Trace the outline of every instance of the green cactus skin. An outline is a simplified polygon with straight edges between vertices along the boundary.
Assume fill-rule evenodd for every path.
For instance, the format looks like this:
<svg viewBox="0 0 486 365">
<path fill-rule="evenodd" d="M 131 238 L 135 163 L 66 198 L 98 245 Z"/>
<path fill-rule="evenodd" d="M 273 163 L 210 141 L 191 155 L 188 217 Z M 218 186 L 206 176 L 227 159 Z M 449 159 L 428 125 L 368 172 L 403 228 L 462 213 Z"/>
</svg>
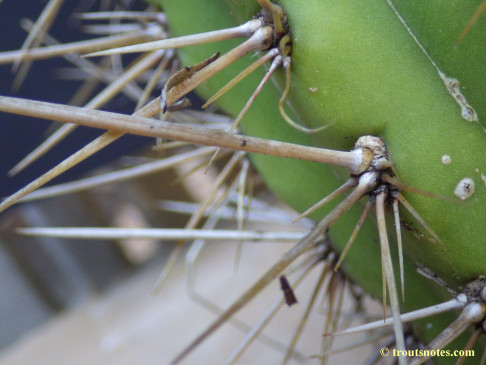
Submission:
<svg viewBox="0 0 486 365">
<path fill-rule="evenodd" d="M 414 259 L 425 264 L 453 285 L 461 284 L 486 272 L 485 225 L 486 189 L 480 175 L 486 171 L 486 137 L 481 125 L 462 120 L 459 106 L 447 91 L 436 70 L 418 47 L 385 1 L 375 2 L 307 2 L 312 11 L 308 12 L 294 1 L 284 1 L 294 35 L 294 104 L 303 120 L 311 124 L 334 121 L 333 125 L 317 138 L 318 144 L 342 149 L 358 136 L 364 134 L 376 134 L 384 138 L 399 177 L 406 184 L 452 197 L 456 185 L 465 176 L 475 180 L 476 192 L 465 204 L 457 205 L 412 194 L 407 195 L 413 205 L 443 240 L 445 247 L 431 244 L 426 240 L 409 240 L 407 249 Z M 444 25 L 437 31 L 439 21 L 456 24 L 441 50 L 436 40 L 433 56 L 441 57 L 435 61 L 447 76 L 459 79 L 469 102 L 477 99 L 472 95 L 485 95 L 483 89 L 486 85 L 485 63 L 477 57 L 473 68 L 470 61 L 461 64 L 459 59 L 469 60 L 471 44 L 464 42 L 454 52 L 453 44 L 463 26 L 474 11 L 474 5 L 465 13 L 448 9 L 446 18 L 437 3 L 416 9 L 407 2 L 414 11 L 409 11 L 411 19 L 419 12 L 424 24 L 440 34 L 447 32 Z M 475 38 L 485 58 L 486 32 Z M 477 110 L 480 120 L 486 116 L 485 104 L 478 101 L 473 107 Z M 443 155 L 450 155 L 453 163 L 448 167 L 440 162 Z M 425 14 L 442 14 L 434 23 Z M 311 86 L 320 87 L 320 92 L 308 93 Z M 359 29 L 354 20 L 357 16 L 360 20 Z M 314 35 L 301 38 L 301 33 Z M 406 2 L 399 2 L 404 8 Z"/>
<path fill-rule="evenodd" d="M 485 226 L 486 186 L 480 175 L 486 173 L 486 137 L 480 124 L 468 122 L 461 117 L 459 106 L 447 90 L 438 73 L 385 1 L 312 1 L 280 0 L 280 4 L 286 9 L 293 36 L 293 53 L 291 101 L 299 120 L 310 127 L 332 122 L 330 127 L 318 135 L 305 135 L 288 126 L 281 118 L 276 107 L 280 93 L 268 84 L 242 122 L 245 134 L 329 148 L 348 150 L 359 136 L 367 134 L 379 135 L 384 139 L 401 182 L 415 187 L 451 197 L 458 182 L 466 176 L 475 180 L 476 192 L 462 205 L 405 192 L 406 197 L 440 237 L 444 245 L 429 243 L 429 236 L 415 220 L 403 212 L 407 221 L 426 238 L 420 239 L 408 232 L 403 239 L 408 257 L 406 280 L 406 301 L 402 305 L 402 312 L 424 307 L 448 298 L 444 291 L 417 274 L 412 263 L 419 262 L 433 270 L 455 288 L 486 272 Z M 444 74 L 460 81 L 464 95 L 477 112 L 481 124 L 486 116 L 486 104 L 481 102 L 486 84 L 485 60 L 486 36 L 485 25 L 478 24 L 456 49 L 454 43 L 480 1 L 467 5 L 457 2 L 397 2 L 398 10 Z M 253 155 L 252 160 L 272 190 L 291 206 L 301 212 L 339 185 L 347 173 L 329 167 L 306 162 Z M 165 0 L 161 3 L 169 19 L 173 36 L 184 35 L 228 27 L 250 18 L 258 7 L 253 0 L 227 0 L 225 4 L 217 1 Z M 342 267 L 350 277 L 377 298 L 381 297 L 381 280 L 380 257 L 375 223 L 368 219 Z M 222 98 L 217 105 L 231 114 L 237 114 L 263 75 L 263 71 L 253 74 Z M 180 54 L 184 64 L 195 64 L 217 51 L 226 52 L 239 41 L 226 41 L 208 45 L 185 48 Z M 342 249 L 361 213 L 361 207 L 355 207 L 331 228 L 330 235 L 337 249 Z M 198 88 L 200 95 L 206 99 L 251 61 L 244 58 Z M 434 318 L 432 328 L 418 327 L 426 342 L 454 318 L 446 315 Z M 312 216 L 317 220 L 332 208 L 331 204 Z M 451 156 L 452 163 L 446 166 L 440 162 L 443 155 Z M 453 359 L 440 358 L 445 364 Z"/>
</svg>

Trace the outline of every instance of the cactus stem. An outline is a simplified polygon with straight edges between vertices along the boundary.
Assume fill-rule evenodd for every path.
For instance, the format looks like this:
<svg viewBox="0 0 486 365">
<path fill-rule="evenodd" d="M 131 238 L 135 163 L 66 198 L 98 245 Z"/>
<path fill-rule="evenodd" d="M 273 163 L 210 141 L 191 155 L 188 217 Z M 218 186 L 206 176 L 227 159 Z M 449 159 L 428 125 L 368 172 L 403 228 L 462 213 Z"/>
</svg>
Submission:
<svg viewBox="0 0 486 365">
<path fill-rule="evenodd" d="M 478 116 L 475 110 L 467 101 L 465 97 L 460 90 L 460 85 L 458 80 L 454 78 L 446 76 L 439 68 L 438 66 L 418 39 L 394 6 L 390 0 L 386 0 L 389 6 L 395 14 L 419 48 L 435 69 L 446 87 L 447 90 L 459 106 L 461 110 L 461 117 L 470 122 L 478 122 Z"/>
<path fill-rule="evenodd" d="M 286 56 L 283 62 L 283 66 L 286 72 L 286 81 L 285 88 L 279 101 L 278 105 L 279 111 L 284 120 L 291 126 L 296 129 L 304 133 L 309 134 L 317 133 L 322 131 L 327 128 L 331 124 L 326 124 L 320 127 L 310 129 L 303 126 L 297 123 L 290 118 L 283 107 L 283 103 L 286 101 L 288 93 L 290 89 L 291 64 L 291 56 Z"/>
</svg>

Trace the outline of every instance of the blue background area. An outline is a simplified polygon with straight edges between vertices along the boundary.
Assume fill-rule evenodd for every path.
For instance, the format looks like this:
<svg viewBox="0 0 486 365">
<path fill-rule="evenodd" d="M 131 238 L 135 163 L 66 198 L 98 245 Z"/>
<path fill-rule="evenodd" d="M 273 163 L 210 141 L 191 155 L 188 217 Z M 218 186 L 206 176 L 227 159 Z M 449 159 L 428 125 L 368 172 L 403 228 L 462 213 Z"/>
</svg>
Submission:
<svg viewBox="0 0 486 365">
<path fill-rule="evenodd" d="M 0 112 L 0 197 L 4 197 L 16 191 L 95 138 L 101 131 L 80 127 L 53 150 L 13 178 L 7 176 L 8 171 L 47 137 L 46 132 L 52 122 L 13 115 Z M 67 103 L 81 83 L 76 81 L 68 81 L 60 79 L 56 76 L 56 70 L 60 67 L 71 67 L 70 63 L 61 58 L 35 61 L 20 89 L 16 94 L 11 88 L 15 76 L 11 71 L 11 65 L 0 65 L 0 95 L 12 96 L 59 103 Z M 5 1 L 0 4 L 0 51 L 19 49 L 27 36 L 19 24 L 20 18 L 28 18 L 35 21 L 48 1 Z M 73 180 L 92 169 L 124 154 L 132 152 L 154 140 L 141 137 L 125 136 L 76 167 L 52 181 L 51 184 Z M 69 42 L 96 37 L 82 34 L 79 30 L 79 21 L 71 16 L 75 10 L 82 11 L 79 7 L 85 2 L 66 1 L 61 8 L 60 13 L 49 32 L 60 42 Z M 135 105 L 123 95 L 119 95 L 102 109 L 105 110 L 131 114 Z M 106 85 L 100 84 L 99 91 Z"/>
</svg>

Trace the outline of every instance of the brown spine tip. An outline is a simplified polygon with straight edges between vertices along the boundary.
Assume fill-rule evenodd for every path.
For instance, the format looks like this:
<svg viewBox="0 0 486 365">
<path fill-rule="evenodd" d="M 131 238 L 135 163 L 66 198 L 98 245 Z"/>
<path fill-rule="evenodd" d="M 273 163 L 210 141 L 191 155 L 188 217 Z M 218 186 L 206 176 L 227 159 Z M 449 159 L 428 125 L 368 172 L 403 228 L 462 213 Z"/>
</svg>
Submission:
<svg viewBox="0 0 486 365">
<path fill-rule="evenodd" d="M 297 299 L 288 281 L 284 275 L 283 275 L 278 279 L 280 279 L 280 283 L 282 291 L 283 291 L 286 304 L 290 307 L 294 304 L 298 303 Z"/>
</svg>

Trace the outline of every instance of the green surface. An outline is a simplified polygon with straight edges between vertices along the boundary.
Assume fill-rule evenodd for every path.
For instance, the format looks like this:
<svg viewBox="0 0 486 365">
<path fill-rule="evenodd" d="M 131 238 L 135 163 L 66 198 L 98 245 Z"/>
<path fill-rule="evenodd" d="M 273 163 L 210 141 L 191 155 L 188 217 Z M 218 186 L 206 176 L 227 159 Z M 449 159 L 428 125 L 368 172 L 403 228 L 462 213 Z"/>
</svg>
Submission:
<svg viewBox="0 0 486 365">
<path fill-rule="evenodd" d="M 280 93 L 271 84 L 267 86 L 242 122 L 245 134 L 330 148 L 349 149 L 358 137 L 365 134 L 379 135 L 384 138 L 399 177 L 405 184 L 451 197 L 455 187 L 462 178 L 469 177 L 475 181 L 476 193 L 463 204 L 456 204 L 405 192 L 407 198 L 443 241 L 444 245 L 430 243 L 429 236 L 416 221 L 402 210 L 407 222 L 425 236 L 421 240 L 406 231 L 404 245 L 409 258 L 406 281 L 407 299 L 401 308 L 408 310 L 436 303 L 440 300 L 437 286 L 415 273 L 412 261 L 422 262 L 456 287 L 486 272 L 485 225 L 486 185 L 480 174 L 486 175 L 486 137 L 480 124 L 468 122 L 461 118 L 459 106 L 448 92 L 438 73 L 385 1 L 312 1 L 282 0 L 281 4 L 285 7 L 293 34 L 293 64 L 291 100 L 300 121 L 312 127 L 332 122 L 331 127 L 319 135 L 304 135 L 285 124 L 276 107 Z M 454 1 L 395 1 L 400 12 L 443 73 L 460 81 L 464 95 L 479 114 L 480 123 L 484 123 L 486 105 L 483 100 L 486 83 L 486 36 L 485 21 L 481 19 L 458 47 L 454 48 L 455 41 L 480 1 L 464 2 Z M 271 189 L 282 199 L 299 211 L 306 209 L 340 184 L 347 173 L 317 164 L 255 155 L 251 158 Z M 234 25 L 233 18 L 248 19 L 255 8 L 255 1 L 233 0 L 219 1 L 163 0 L 163 4 L 174 36 L 223 28 Z M 381 296 L 381 269 L 375 222 L 368 220 L 344 264 L 344 269 L 349 276 L 377 298 Z M 218 105 L 230 114 L 237 114 L 263 75 L 261 69 L 222 98 Z M 240 41 L 226 41 L 208 45 L 189 47 L 180 52 L 183 64 L 195 64 L 217 51 L 225 52 Z M 340 250 L 346 242 L 361 212 L 361 207 L 356 206 L 332 227 L 330 233 L 334 244 Z M 200 87 L 198 91 L 205 99 L 253 60 L 248 56 Z M 428 339 L 447 323 L 437 319 L 431 329 L 421 328 Z M 441 156 L 451 155 L 452 163 L 448 166 L 441 163 Z M 316 220 L 332 208 L 332 204 L 313 216 Z"/>
<path fill-rule="evenodd" d="M 459 106 L 448 92 L 438 73 L 385 2 L 351 2 L 309 1 L 307 7 L 300 6 L 297 1 L 282 1 L 288 13 L 294 36 L 293 102 L 303 120 L 310 125 L 319 125 L 323 122 L 333 122 L 332 126 L 316 139 L 317 143 L 326 147 L 345 148 L 361 134 L 375 134 L 384 138 L 400 179 L 406 184 L 451 197 L 458 182 L 466 176 L 476 181 L 476 193 L 464 204 L 455 204 L 412 194 L 406 194 L 412 204 L 445 243 L 445 247 L 430 244 L 427 239 L 407 241 L 407 250 L 418 260 L 429 266 L 452 284 L 463 283 L 486 272 L 485 226 L 486 188 L 480 174 L 486 174 L 486 135 L 479 124 L 468 122 L 461 118 Z M 459 79 L 470 104 L 477 110 L 481 121 L 486 117 L 485 103 L 472 104 L 473 96 L 483 99 L 485 84 L 486 31 L 476 43 L 482 50 L 481 58 L 471 60 L 471 45 L 465 41 L 455 50 L 453 44 L 462 27 L 456 25 L 449 36 L 447 42 L 443 40 L 446 27 L 444 13 L 438 9 L 439 3 L 448 4 L 452 2 L 439 1 L 432 7 L 430 2 L 398 2 L 404 7 L 408 4 L 412 19 L 419 12 L 422 16 L 422 27 L 428 30 L 415 35 L 421 40 L 423 32 L 428 43 L 436 45 L 431 55 L 441 59 L 436 61 L 447 76 Z M 470 4 L 465 16 L 457 9 L 447 12 L 448 23 L 464 25 L 475 7 Z M 451 156 L 452 164 L 448 166 L 441 164 L 441 157 L 446 154 Z M 436 34 L 442 35 L 439 39 L 429 39 Z M 313 93 L 308 90 L 317 86 L 318 91 Z M 415 227 L 425 233 L 422 228 L 415 223 Z M 458 62 L 461 57 L 468 62 Z M 445 43 L 441 49 L 439 41 Z M 426 16 L 430 11 L 434 16 Z"/>
</svg>

